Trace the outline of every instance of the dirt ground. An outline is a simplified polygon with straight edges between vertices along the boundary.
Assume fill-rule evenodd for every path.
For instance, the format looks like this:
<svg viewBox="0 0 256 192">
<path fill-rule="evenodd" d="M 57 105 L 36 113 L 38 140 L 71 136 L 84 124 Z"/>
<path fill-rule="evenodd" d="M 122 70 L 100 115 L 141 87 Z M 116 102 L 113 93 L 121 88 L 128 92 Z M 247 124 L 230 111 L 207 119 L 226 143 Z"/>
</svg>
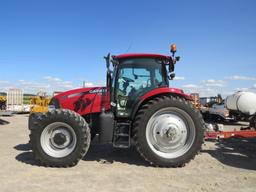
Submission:
<svg viewBox="0 0 256 192">
<path fill-rule="evenodd" d="M 84 159 L 76 166 L 72 168 L 47 168 L 39 166 L 35 163 L 28 143 L 27 115 L 18 115 L 11 117 L 0 117 L 0 192 L 18 191 L 22 192 L 51 191 L 59 192 L 70 191 L 81 191 L 85 192 L 96 191 L 118 191 L 140 192 L 144 191 L 148 192 L 193 191 L 197 192 L 218 191 L 226 192 L 230 191 L 234 192 L 247 191 L 256 192 L 256 140 L 241 140 L 233 139 L 223 142 L 206 142 L 201 153 L 192 161 L 183 168 L 159 168 L 151 167 L 141 159 L 134 148 L 123 150 L 114 149 L 109 145 L 92 144 L 89 151 Z"/>
</svg>

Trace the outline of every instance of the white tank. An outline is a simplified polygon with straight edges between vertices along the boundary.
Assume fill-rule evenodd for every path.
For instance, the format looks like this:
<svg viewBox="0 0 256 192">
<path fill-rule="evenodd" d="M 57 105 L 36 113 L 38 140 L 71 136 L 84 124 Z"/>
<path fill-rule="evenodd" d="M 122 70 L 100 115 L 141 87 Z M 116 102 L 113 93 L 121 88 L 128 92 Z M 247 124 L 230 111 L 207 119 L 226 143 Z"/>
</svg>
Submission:
<svg viewBox="0 0 256 192">
<path fill-rule="evenodd" d="M 238 92 L 232 95 L 227 97 L 225 102 L 226 106 L 227 109 L 241 112 L 242 113 L 248 115 L 254 115 L 256 112 L 256 94 L 251 92 L 240 91 L 242 92 Z"/>
</svg>

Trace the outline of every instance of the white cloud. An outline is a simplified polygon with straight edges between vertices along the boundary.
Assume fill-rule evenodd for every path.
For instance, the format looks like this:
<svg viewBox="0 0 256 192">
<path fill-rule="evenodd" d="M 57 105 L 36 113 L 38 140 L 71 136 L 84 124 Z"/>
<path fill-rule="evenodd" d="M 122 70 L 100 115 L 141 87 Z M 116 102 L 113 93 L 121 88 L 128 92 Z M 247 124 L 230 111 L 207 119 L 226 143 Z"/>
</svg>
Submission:
<svg viewBox="0 0 256 192">
<path fill-rule="evenodd" d="M 235 92 L 239 91 L 243 91 L 256 92 L 256 84 L 252 85 L 251 87 L 249 87 L 235 88 L 234 90 Z"/>
<path fill-rule="evenodd" d="M 189 94 L 192 93 L 199 93 L 200 97 L 212 96 L 217 95 L 218 91 L 215 89 L 209 88 L 201 85 L 191 84 L 185 84 L 187 85 L 183 85 L 182 88 L 185 92 Z"/>
<path fill-rule="evenodd" d="M 54 91 L 65 91 L 77 88 L 79 88 L 83 87 L 83 81 L 79 80 L 73 81 L 62 80 L 61 78 L 50 76 L 44 76 L 40 81 L 36 82 L 37 81 L 31 81 L 22 79 L 15 81 L 17 82 L 12 82 L 4 81 L 0 80 L 0 91 L 2 91 L 6 92 L 11 88 L 18 88 L 22 89 L 26 93 L 33 93 L 35 94 L 40 91 L 45 92 L 46 92 L 51 95 Z M 89 81 L 85 81 L 84 83 L 85 87 L 105 86 L 106 83 L 104 81 L 100 81 L 96 83 Z"/>
<path fill-rule="evenodd" d="M 224 85 L 220 83 L 208 83 L 206 84 L 205 85 L 205 86 L 210 87 L 223 87 Z"/>
<path fill-rule="evenodd" d="M 209 79 L 207 80 L 202 81 L 205 83 L 210 83 L 208 84 L 213 83 L 213 84 L 216 83 L 222 83 L 222 84 L 226 82 L 222 80 Z"/>
<path fill-rule="evenodd" d="M 185 77 L 181 76 L 177 76 L 173 79 L 176 80 L 185 80 Z"/>
<path fill-rule="evenodd" d="M 78 87 L 80 86 L 74 85 L 76 84 L 71 81 L 66 81 L 61 79 L 57 77 L 47 76 L 43 77 L 44 81 L 45 79 L 47 83 L 49 88 L 47 88 L 53 92 L 54 91 L 65 91 L 71 89 L 73 89 Z"/>
<path fill-rule="evenodd" d="M 183 87 L 181 88 L 197 88 L 198 86 L 199 85 L 191 84 L 186 84 L 181 86 Z"/>
<path fill-rule="evenodd" d="M 94 83 L 90 82 L 85 82 L 82 84 L 86 87 L 94 87 L 96 85 Z"/>
<path fill-rule="evenodd" d="M 11 82 L 3 80 L 0 80 L 0 92 L 4 91 L 5 93 L 8 89 L 15 88 L 15 87 Z"/>
<path fill-rule="evenodd" d="M 1 81 L 0 79 L 0 84 L 9 84 L 11 82 L 7 81 Z"/>
<path fill-rule="evenodd" d="M 227 96 L 232 94 L 238 91 L 247 91 L 256 92 L 256 83 L 250 86 L 247 86 L 245 83 L 245 87 L 240 87 L 234 88 L 233 86 L 235 85 L 234 82 L 227 81 L 227 78 L 223 79 L 212 79 L 204 80 L 198 83 L 192 84 L 185 84 L 181 86 L 181 90 L 182 89 L 187 93 L 199 93 L 200 97 L 216 96 L 217 94 L 221 94 L 223 97 L 224 98 Z M 232 76 L 232 79 L 237 80 L 252 80 L 256 79 L 256 77 L 235 76 Z M 228 78 L 231 79 L 231 77 Z"/>
<path fill-rule="evenodd" d="M 53 81 L 58 82 L 63 81 L 59 78 L 50 76 L 46 76 L 42 78 L 45 79 L 49 81 Z"/>
<path fill-rule="evenodd" d="M 226 83 L 225 81 L 221 80 L 210 79 L 208 80 L 204 80 L 203 82 L 206 87 L 224 87 Z"/>
<path fill-rule="evenodd" d="M 198 84 L 186 84 L 180 87 L 187 93 L 199 93 L 200 97 L 216 96 L 217 94 L 222 93 L 224 92 L 223 87 L 227 86 L 226 85 L 226 82 L 222 80 L 209 79 L 207 80 L 200 81 L 202 82 Z"/>
<path fill-rule="evenodd" d="M 242 88 L 235 88 L 234 90 L 235 92 L 240 91 L 249 91 L 249 88 L 244 87 Z"/>
<path fill-rule="evenodd" d="M 235 75 L 233 76 L 228 77 L 225 79 L 234 80 L 249 80 L 256 81 L 256 77 L 245 76 Z"/>
<path fill-rule="evenodd" d="M 20 88 L 24 90 L 24 92 L 30 92 L 35 93 L 40 91 L 44 91 L 47 92 L 47 89 L 51 88 L 50 87 L 50 85 L 45 83 L 40 83 L 32 81 L 22 80 L 18 80 L 18 83 L 16 83 L 16 87 Z"/>
<path fill-rule="evenodd" d="M 200 96 L 200 97 L 204 97 L 215 96 L 219 93 L 216 89 L 207 88 L 203 88 L 203 87 L 198 91 Z"/>
</svg>

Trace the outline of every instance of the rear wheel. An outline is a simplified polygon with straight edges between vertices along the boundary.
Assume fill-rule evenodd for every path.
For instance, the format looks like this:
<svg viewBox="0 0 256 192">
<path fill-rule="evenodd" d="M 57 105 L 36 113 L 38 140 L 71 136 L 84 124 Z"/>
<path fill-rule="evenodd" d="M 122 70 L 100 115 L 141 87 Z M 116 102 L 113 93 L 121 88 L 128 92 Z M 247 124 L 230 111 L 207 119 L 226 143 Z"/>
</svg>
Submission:
<svg viewBox="0 0 256 192">
<path fill-rule="evenodd" d="M 134 137 L 137 149 L 143 158 L 155 166 L 172 167 L 176 167 L 185 165 L 185 163 L 189 162 L 200 150 L 203 142 L 204 122 L 200 113 L 200 112 L 193 108 L 188 102 L 181 98 L 169 96 L 161 96 L 151 100 L 141 107 L 137 114 L 133 127 Z"/>
<path fill-rule="evenodd" d="M 46 166 L 63 167 L 67 167 L 76 165 L 79 160 L 85 155 L 89 147 L 90 143 L 90 130 L 87 124 L 83 118 L 79 115 L 72 111 L 68 110 L 62 110 L 58 109 L 45 114 L 33 115 L 30 119 L 30 130 L 31 128 L 30 141 L 35 157 L 37 161 Z"/>
</svg>

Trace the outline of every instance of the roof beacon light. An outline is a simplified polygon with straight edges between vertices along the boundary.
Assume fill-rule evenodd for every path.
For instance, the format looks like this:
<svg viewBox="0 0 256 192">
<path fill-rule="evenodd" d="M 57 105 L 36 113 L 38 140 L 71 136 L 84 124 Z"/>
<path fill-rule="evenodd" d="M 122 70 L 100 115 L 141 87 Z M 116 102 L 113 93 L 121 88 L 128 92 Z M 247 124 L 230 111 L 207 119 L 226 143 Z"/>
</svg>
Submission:
<svg viewBox="0 0 256 192">
<path fill-rule="evenodd" d="M 170 50 L 174 57 L 175 52 L 177 51 L 176 46 L 176 44 L 172 44 L 170 47 Z"/>
</svg>

